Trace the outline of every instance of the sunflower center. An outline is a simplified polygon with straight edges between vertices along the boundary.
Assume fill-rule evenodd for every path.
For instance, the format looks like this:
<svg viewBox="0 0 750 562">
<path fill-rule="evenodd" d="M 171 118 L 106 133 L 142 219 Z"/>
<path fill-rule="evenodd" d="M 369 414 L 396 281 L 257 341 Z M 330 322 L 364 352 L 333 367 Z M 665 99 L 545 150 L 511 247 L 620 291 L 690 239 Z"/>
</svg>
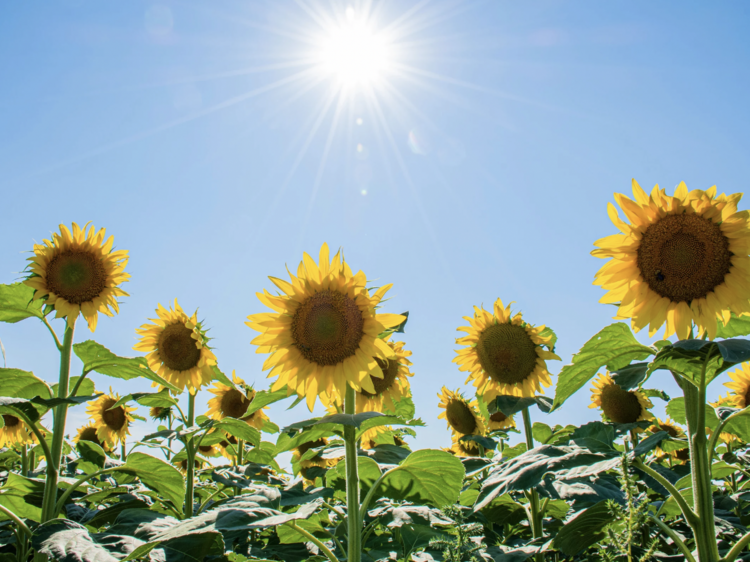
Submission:
<svg viewBox="0 0 750 562">
<path fill-rule="evenodd" d="M 335 365 L 354 355 L 358 348 L 363 335 L 364 319 L 362 313 L 354 299 L 337 291 L 325 290 L 312 295 L 299 305 L 294 315 L 292 325 L 292 337 L 301 354 L 309 361 L 324 366 Z"/>
<path fill-rule="evenodd" d="M 536 368 L 537 355 L 536 346 L 527 333 L 524 327 L 505 323 L 490 325 L 482 332 L 477 343 L 476 348 L 480 364 L 485 372 L 497 383 L 513 385 L 523 382 Z"/>
<path fill-rule="evenodd" d="M 685 448 L 678 450 L 675 452 L 675 456 L 678 460 L 683 461 L 688 461 L 689 459 L 689 450 L 688 448 Z"/>
<path fill-rule="evenodd" d="M 70 249 L 54 255 L 47 266 L 46 275 L 46 281 L 48 290 L 73 304 L 80 304 L 93 300 L 101 295 L 102 291 L 106 288 L 107 274 L 104 266 L 101 261 L 94 253 L 78 249 Z"/>
<path fill-rule="evenodd" d="M 642 411 L 640 403 L 635 393 L 622 389 L 618 384 L 611 384 L 604 387 L 601 392 L 601 406 L 604 413 L 612 422 L 623 424 L 636 422 L 640 416 Z"/>
<path fill-rule="evenodd" d="M 470 407 L 464 402 L 460 400 L 450 400 L 446 407 L 446 418 L 453 429 L 459 433 L 464 434 L 470 434 L 474 432 L 477 426 L 476 418 Z"/>
<path fill-rule="evenodd" d="M 397 361 L 378 358 L 375 359 L 383 374 L 383 378 L 371 377 L 375 392 L 371 393 L 363 389 L 361 393 L 369 398 L 381 395 L 389 389 L 393 384 L 397 377 L 399 369 L 399 365 Z"/>
<path fill-rule="evenodd" d="M 85 427 L 79 437 L 79 441 L 86 441 L 95 443 L 101 446 L 101 443 L 97 435 L 97 431 L 95 427 Z"/>
<path fill-rule="evenodd" d="M 165 327 L 160 336 L 158 345 L 159 355 L 165 365 L 174 371 L 186 371 L 191 369 L 198 365 L 201 353 L 196 344 L 196 340 L 192 337 L 193 331 L 180 322 L 176 322 Z"/>
<path fill-rule="evenodd" d="M 314 441 L 307 442 L 302 444 L 297 448 L 300 456 L 304 455 L 304 453 L 311 449 L 321 447 L 327 444 L 326 438 L 321 438 Z"/>
<path fill-rule="evenodd" d="M 112 399 L 107 399 L 102 406 L 102 418 L 105 424 L 112 430 L 119 431 L 126 423 L 125 409 L 121 406 L 113 409 L 109 409 L 117 402 Z"/>
<path fill-rule="evenodd" d="M 213 450 L 213 446 L 209 445 L 202 445 L 198 447 L 198 448 L 201 453 L 207 454 L 212 452 Z"/>
<path fill-rule="evenodd" d="M 2 415 L 3 420 L 6 427 L 11 428 L 19 425 L 20 421 L 17 417 L 7 414 L 3 414 L 5 415 Z"/>
<path fill-rule="evenodd" d="M 490 416 L 490 421 L 494 422 L 501 423 L 507 420 L 508 416 L 499 411 Z"/>
<path fill-rule="evenodd" d="M 242 418 L 245 414 L 251 401 L 246 398 L 241 392 L 233 388 L 232 388 L 223 395 L 220 403 L 221 414 L 226 417 L 230 417 L 238 419 Z"/>
<path fill-rule="evenodd" d="M 659 295 L 673 302 L 687 302 L 704 297 L 722 283 L 731 266 L 731 258 L 733 254 L 729 251 L 729 240 L 722 232 L 720 226 L 710 220 L 698 215 L 681 214 L 665 216 L 649 226 L 643 234 L 637 252 L 637 265 L 648 286 Z"/>
<path fill-rule="evenodd" d="M 669 425 L 665 424 L 660 424 L 659 426 L 661 430 L 667 432 L 669 436 L 673 438 L 677 437 L 678 433 L 676 429 L 673 427 Z"/>
</svg>

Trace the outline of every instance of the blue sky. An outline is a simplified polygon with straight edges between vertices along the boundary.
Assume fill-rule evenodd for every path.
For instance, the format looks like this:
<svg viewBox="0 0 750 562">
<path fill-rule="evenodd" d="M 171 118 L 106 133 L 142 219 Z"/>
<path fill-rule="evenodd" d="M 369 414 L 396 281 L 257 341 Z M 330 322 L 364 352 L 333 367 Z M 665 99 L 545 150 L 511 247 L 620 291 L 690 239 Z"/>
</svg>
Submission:
<svg viewBox="0 0 750 562">
<path fill-rule="evenodd" d="M 342 101 L 334 78 L 310 72 L 311 35 L 323 33 L 311 14 L 341 19 L 348 6 L 363 14 L 364 3 L 331 1 L 109 2 L 59 0 L 46 3 L 5 2 L 0 10 L 0 236 L 0 283 L 19 279 L 29 250 L 63 223 L 92 221 L 114 235 L 117 247 L 130 250 L 128 293 L 117 318 L 102 318 L 94 335 L 79 325 L 77 341 L 93 338 L 121 355 L 134 355 L 135 329 L 174 298 L 210 325 L 220 367 L 264 388 L 268 385 L 244 318 L 264 309 L 254 293 L 272 287 L 266 276 L 285 276 L 285 264 L 295 268 L 304 250 L 316 256 L 322 242 L 344 248 L 349 264 L 379 283 L 394 283 L 388 312 L 410 311 L 405 346 L 413 351 L 413 391 L 418 413 L 427 423 L 413 447 L 438 447 L 450 444 L 435 398 L 442 386 L 462 387 L 465 379 L 453 363 L 455 330 L 476 304 L 513 300 L 529 322 L 555 328 L 562 363 L 549 362 L 554 374 L 590 336 L 612 321 L 614 308 L 597 303 L 603 292 L 590 283 L 603 262 L 589 255 L 594 240 L 615 232 L 605 212 L 614 191 L 629 193 L 631 177 L 649 190 L 656 182 L 670 190 L 683 179 L 692 188 L 744 191 L 748 176 L 748 8 L 746 4 L 619 2 L 372 2 L 376 31 L 398 21 L 393 57 L 400 70 L 385 71 L 372 96 L 355 86 Z M 42 325 L 28 321 L 0 327 L 9 366 L 30 370 L 49 381 L 56 380 L 57 356 Z M 533 417 L 551 424 L 594 421 L 587 386 L 554 415 Z M 301 404 L 293 411 L 275 406 L 270 415 L 281 426 L 310 416 Z M 148 390 L 146 381 L 127 384 L 95 375 L 99 389 Z M 676 396 L 675 383 L 658 373 L 650 384 Z M 86 422 L 83 406 L 72 411 L 71 429 Z M 708 390 L 712 399 L 720 392 L 724 376 Z M 140 437 L 150 429 L 141 423 L 132 432 Z"/>
</svg>

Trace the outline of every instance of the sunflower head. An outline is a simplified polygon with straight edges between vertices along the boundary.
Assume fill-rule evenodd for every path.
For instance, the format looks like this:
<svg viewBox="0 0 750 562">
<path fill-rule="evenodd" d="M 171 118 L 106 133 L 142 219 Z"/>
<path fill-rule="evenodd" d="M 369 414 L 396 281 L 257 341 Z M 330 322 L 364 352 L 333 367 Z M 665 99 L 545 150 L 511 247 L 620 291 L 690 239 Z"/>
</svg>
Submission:
<svg viewBox="0 0 750 562">
<path fill-rule="evenodd" d="M 198 453 L 202 456 L 207 458 L 212 457 L 218 457 L 222 455 L 222 451 L 218 445 L 219 444 L 202 445 L 204 444 L 198 446 Z"/>
<path fill-rule="evenodd" d="M 135 331 L 141 336 L 139 343 L 134 346 L 135 350 L 147 352 L 146 358 L 150 369 L 160 375 L 182 391 L 186 386 L 192 395 L 204 385 L 209 383 L 213 376 L 212 368 L 216 363 L 216 358 L 207 344 L 209 340 L 201 324 L 197 319 L 197 311 L 189 318 L 175 299 L 174 307 L 167 310 L 159 304 L 156 311 L 158 318 L 152 320 L 153 324 L 145 324 Z M 151 386 L 158 386 L 157 382 Z"/>
<path fill-rule="evenodd" d="M 513 415 L 507 416 L 500 411 L 490 414 L 489 421 L 487 426 L 489 431 L 501 430 L 516 427 L 515 421 Z"/>
<path fill-rule="evenodd" d="M 731 381 L 723 385 L 731 391 L 727 398 L 731 403 L 720 404 L 723 405 L 732 406 L 743 409 L 750 405 L 750 363 L 741 363 L 739 368 L 729 374 Z"/>
<path fill-rule="evenodd" d="M 232 375 L 235 388 L 216 382 L 213 387 L 207 390 L 216 396 L 208 401 L 209 409 L 207 413 L 208 417 L 219 420 L 229 417 L 242 420 L 260 430 L 268 419 L 267 415 L 260 409 L 247 416 L 246 413 L 256 394 L 255 390 L 247 386 L 241 378 L 237 377 L 234 370 Z"/>
<path fill-rule="evenodd" d="M 312 467 L 329 468 L 335 466 L 342 458 L 337 458 L 327 459 L 318 454 L 310 458 L 300 461 L 300 458 L 309 450 L 323 447 L 328 444 L 328 440 L 324 438 L 319 439 L 303 443 L 293 450 L 292 463 L 299 463 L 300 469 L 306 469 Z"/>
<path fill-rule="evenodd" d="M 656 418 L 652 426 L 647 430 L 653 434 L 662 431 L 667 432 L 668 436 L 673 439 L 685 439 L 685 431 L 675 422 L 668 418 L 664 421 Z M 683 460 L 679 458 L 683 454 L 683 450 L 679 450 L 667 453 L 660 447 L 658 446 L 653 450 L 657 458 L 662 458 L 668 455 L 672 456 L 673 460 Z"/>
<path fill-rule="evenodd" d="M 87 413 L 91 416 L 92 420 L 91 424 L 96 428 L 96 437 L 102 443 L 106 442 L 110 448 L 126 439 L 126 435 L 129 435 L 129 426 L 134 420 L 131 413 L 137 409 L 126 405 L 122 405 L 112 408 L 120 399 L 119 394 L 112 394 L 111 388 L 109 394 L 103 394 L 96 400 L 87 407 Z"/>
<path fill-rule="evenodd" d="M 35 290 L 33 299 L 44 299 L 47 305 L 54 307 L 57 318 L 66 317 L 69 326 L 73 325 L 79 314 L 83 314 L 91 331 L 95 331 L 99 312 L 110 316 L 119 311 L 117 296 L 128 296 L 119 286 L 131 276 L 123 271 L 128 261 L 127 250 L 113 251 L 113 236 L 105 240 L 105 229 L 96 230 L 92 224 L 86 232 L 87 225 L 82 229 L 74 222 L 71 231 L 64 225 L 60 225 L 60 233 L 53 233 L 52 240 L 44 240 L 42 244 L 35 244 L 29 266 L 30 274 L 23 282 Z"/>
<path fill-rule="evenodd" d="M 461 441 L 458 435 L 454 434 L 452 438 L 452 444 L 450 448 L 444 448 L 443 450 L 453 454 L 458 457 L 475 457 L 481 455 L 479 446 L 476 442 L 468 440 Z"/>
<path fill-rule="evenodd" d="M 446 420 L 448 428 L 451 429 L 460 436 L 472 434 L 477 435 L 483 435 L 486 430 L 484 420 L 478 411 L 476 401 L 469 403 L 458 390 L 452 392 L 443 386 L 442 393 L 437 395 L 440 399 L 439 408 L 446 410 L 440 414 L 437 418 Z"/>
<path fill-rule="evenodd" d="M 150 408 L 149 412 L 149 416 L 154 420 L 163 421 L 168 419 L 172 414 L 172 407 L 161 407 L 155 406 Z"/>
<path fill-rule="evenodd" d="M 393 351 L 395 357 L 391 359 L 374 358 L 382 374 L 381 378 L 370 376 L 375 392 L 370 392 L 363 388 L 357 394 L 356 412 L 396 412 L 396 402 L 402 398 L 411 397 L 409 378 L 414 375 L 408 370 L 411 362 L 408 358 L 413 352 L 403 349 L 404 342 L 390 342 L 390 334 L 383 339 Z"/>
<path fill-rule="evenodd" d="M 10 414 L 2 414 L 4 425 L 0 430 L 0 447 L 7 447 L 11 448 L 15 446 L 29 444 L 36 441 L 36 437 L 23 421 L 17 417 Z"/>
<path fill-rule="evenodd" d="M 100 440 L 97 434 L 99 428 L 95 425 L 91 423 L 78 429 L 77 434 L 73 439 L 76 444 L 82 441 L 86 441 L 94 443 L 100 446 L 104 450 L 108 452 L 112 451 L 112 445 L 106 441 Z"/>
<path fill-rule="evenodd" d="M 531 396 L 552 384 L 546 364 L 547 359 L 561 359 L 550 350 L 553 335 L 545 335 L 545 326 L 535 327 L 523 321 L 521 313 L 512 315 L 510 305 L 505 308 L 501 300 L 496 300 L 493 313 L 475 306 L 474 317 L 464 317 L 471 326 L 457 328 L 468 335 L 457 339 L 456 343 L 467 346 L 459 350 L 453 361 L 459 365 L 459 370 L 470 373 L 466 382 L 472 381 L 487 402 L 498 395 Z"/>
<path fill-rule="evenodd" d="M 377 336 L 385 330 L 400 325 L 405 319 L 403 315 L 377 313 L 376 309 L 391 285 L 382 286 L 372 296 L 366 286 L 365 273 L 354 274 L 339 252 L 330 260 L 328 245 L 322 244 L 318 264 L 306 253 L 296 275 L 290 274 L 290 282 L 271 277 L 271 281 L 280 289 L 281 294 L 273 295 L 266 291 L 258 294 L 258 298 L 274 312 L 249 315 L 247 325 L 261 334 L 251 342 L 258 346 L 257 352 L 271 354 L 262 367 L 270 370 L 269 377 L 277 377 L 271 389 L 276 390 L 285 386 L 300 397 L 305 397 L 311 412 L 318 396 L 326 406 L 344 395 L 348 384 L 358 391 L 376 392 L 371 378 L 381 378 L 382 370 L 376 359 L 395 359 L 394 350 Z"/>
<path fill-rule="evenodd" d="M 237 438 L 230 434 L 225 434 L 225 438 L 216 444 L 222 456 L 230 460 L 234 459 L 237 455 L 238 442 Z"/>
<path fill-rule="evenodd" d="M 613 203 L 608 206 L 609 216 L 621 233 L 608 236 L 595 242 L 594 256 L 610 260 L 598 271 L 594 284 L 608 291 L 599 302 L 618 305 L 617 319 L 631 319 L 632 328 L 637 331 L 648 325 L 651 337 L 666 323 L 665 338 L 675 334 L 681 339 L 688 338 L 694 323 L 700 335 L 707 334 L 711 340 L 716 336 L 719 319 L 726 325 L 732 312 L 738 315 L 750 312 L 750 302 L 747 297 L 750 286 L 750 214 L 746 211 L 737 212 L 737 206 L 742 194 L 717 195 L 715 186 L 707 190 L 688 191 L 684 182 L 680 183 L 671 197 L 656 186 L 648 196 L 633 179 L 634 201 L 622 194 L 614 194 L 628 222 L 621 220 Z"/>
<path fill-rule="evenodd" d="M 648 409 L 654 406 L 647 397 L 638 390 L 625 390 L 614 382 L 610 375 L 606 373 L 601 375 L 594 382 L 591 401 L 589 408 L 600 408 L 606 418 L 615 423 L 622 424 L 634 423 L 640 421 L 654 419 Z"/>
</svg>

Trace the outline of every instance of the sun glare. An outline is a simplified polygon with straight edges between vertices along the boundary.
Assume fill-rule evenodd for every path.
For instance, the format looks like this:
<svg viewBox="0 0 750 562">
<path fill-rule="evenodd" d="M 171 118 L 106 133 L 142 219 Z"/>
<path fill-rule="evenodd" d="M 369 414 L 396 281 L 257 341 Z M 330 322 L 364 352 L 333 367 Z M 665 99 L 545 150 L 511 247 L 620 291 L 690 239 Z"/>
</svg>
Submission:
<svg viewBox="0 0 750 562">
<path fill-rule="evenodd" d="M 377 82 L 388 69 L 391 53 L 390 45 L 384 36 L 376 32 L 368 21 L 356 17 L 354 10 L 350 9 L 346 13 L 345 21 L 338 22 L 328 30 L 326 36 L 323 40 L 319 55 L 321 65 L 324 72 L 333 76 L 345 86 L 359 85 L 368 85 Z"/>
</svg>

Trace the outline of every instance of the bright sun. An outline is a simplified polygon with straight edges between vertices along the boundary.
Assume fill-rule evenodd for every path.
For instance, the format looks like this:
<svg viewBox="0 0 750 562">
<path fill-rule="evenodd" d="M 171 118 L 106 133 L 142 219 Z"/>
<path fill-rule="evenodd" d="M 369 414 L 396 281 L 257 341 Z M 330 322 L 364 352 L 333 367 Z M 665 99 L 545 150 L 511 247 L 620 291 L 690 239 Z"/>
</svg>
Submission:
<svg viewBox="0 0 750 562">
<path fill-rule="evenodd" d="M 349 8 L 346 12 L 345 20 L 337 23 L 329 29 L 322 43 L 319 55 L 319 61 L 324 72 L 333 76 L 345 86 L 374 84 L 388 69 L 390 57 L 390 45 L 386 38 L 381 34 L 376 33 L 367 21 L 357 19 L 353 9 Z"/>
</svg>

